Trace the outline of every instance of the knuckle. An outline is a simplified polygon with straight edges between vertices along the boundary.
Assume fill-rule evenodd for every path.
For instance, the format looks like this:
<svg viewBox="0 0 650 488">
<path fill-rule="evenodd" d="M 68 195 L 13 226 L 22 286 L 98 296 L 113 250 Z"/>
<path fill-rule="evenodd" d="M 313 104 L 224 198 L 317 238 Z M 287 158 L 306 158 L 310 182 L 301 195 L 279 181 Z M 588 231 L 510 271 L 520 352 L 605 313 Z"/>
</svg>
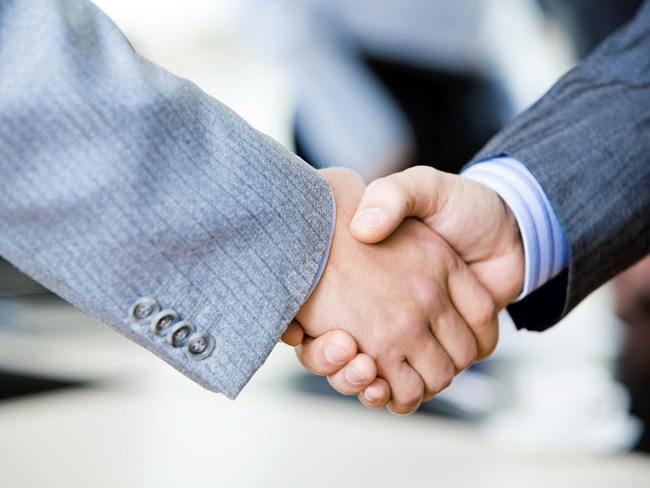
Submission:
<svg viewBox="0 0 650 488">
<path fill-rule="evenodd" d="M 427 296 L 427 305 L 431 311 L 439 311 L 444 309 L 448 301 L 448 297 L 447 294 L 440 285 L 433 283 L 429 283 L 426 290 Z"/>
<path fill-rule="evenodd" d="M 367 187 L 367 192 L 371 193 L 380 192 L 385 193 L 383 192 L 389 191 L 393 188 L 393 184 L 390 177 L 382 177 L 377 179 L 376 179 L 369 183 Z"/>
<path fill-rule="evenodd" d="M 477 324 L 482 329 L 489 328 L 493 326 L 497 319 L 497 312 L 495 302 L 491 299 L 486 299 L 483 304 L 479 307 Z"/>
<path fill-rule="evenodd" d="M 406 169 L 403 173 L 420 181 L 424 179 L 427 180 L 437 177 L 438 173 L 436 169 L 429 166 L 422 165 L 418 165 Z"/>
<path fill-rule="evenodd" d="M 378 375 L 384 378 L 390 378 L 395 377 L 397 372 L 406 358 L 404 351 L 399 347 L 392 347 L 389 345 L 383 350 L 383 354 L 378 355 L 377 360 L 377 369 Z M 392 379 L 390 382 L 390 386 L 393 390 L 398 386 Z"/>
<path fill-rule="evenodd" d="M 396 413 L 403 414 L 407 414 L 412 412 L 416 410 L 420 404 L 422 400 L 422 394 L 414 391 L 415 392 L 405 392 L 398 398 L 393 401 L 391 407 Z"/>
<path fill-rule="evenodd" d="M 440 284 L 434 281 L 426 280 L 419 280 L 413 287 L 413 292 L 417 305 L 422 305 L 428 313 L 443 310 L 448 300 L 448 296 L 446 292 Z"/>
<path fill-rule="evenodd" d="M 421 317 L 410 315 L 405 315 L 396 319 L 396 328 L 399 332 L 398 340 L 402 343 L 404 338 L 411 340 L 417 340 L 428 334 L 429 334 L 429 326 L 427 321 Z M 400 356 L 400 360 L 404 357 Z"/>
<path fill-rule="evenodd" d="M 435 257 L 435 262 L 438 269 L 443 271 L 444 275 L 448 277 L 457 272 L 461 271 L 461 268 L 466 267 L 465 263 L 461 260 L 444 239 L 438 236 L 438 238 L 429 240 L 429 253 Z"/>
<path fill-rule="evenodd" d="M 477 359 L 482 360 L 491 354 L 497 346 L 498 336 L 498 312 L 492 299 L 489 299 L 479 308 L 477 321 L 475 327 L 475 332 L 481 346 L 477 354 Z"/>
<path fill-rule="evenodd" d="M 439 175 L 439 171 L 429 166 L 419 165 L 408 168 L 401 173 L 408 181 L 417 183 L 429 188 L 435 188 L 435 185 L 438 181 Z"/>
<path fill-rule="evenodd" d="M 455 374 L 455 368 L 449 361 L 438 376 L 433 382 L 430 388 L 430 393 L 434 395 L 439 393 L 448 387 L 452 382 L 454 378 Z"/>
<path fill-rule="evenodd" d="M 368 193 L 379 194 L 388 201 L 397 201 L 401 203 L 404 199 L 402 190 L 398 182 L 395 177 L 391 175 L 374 180 L 368 185 L 367 190 Z"/>
<path fill-rule="evenodd" d="M 328 342 L 321 345 L 326 348 L 329 345 L 334 345 L 346 355 L 347 355 L 348 360 L 353 358 L 357 350 L 357 343 L 353 336 L 349 333 L 343 330 L 335 330 L 328 333 L 324 339 Z"/>
<path fill-rule="evenodd" d="M 453 379 L 454 378 L 444 378 L 446 379 L 441 379 L 436 381 L 434 385 L 430 390 L 431 395 L 434 396 L 440 393 L 444 390 L 452 383 Z"/>
<path fill-rule="evenodd" d="M 383 363 L 388 359 L 388 363 L 392 363 L 391 358 L 395 356 L 395 362 L 398 362 L 397 353 L 394 347 L 395 337 L 395 331 L 388 327 L 378 327 L 374 327 L 368 341 L 364 341 L 364 351 L 372 357 L 381 358 Z"/>
<path fill-rule="evenodd" d="M 489 340 L 482 349 L 477 355 L 477 360 L 482 360 L 486 358 L 492 354 L 496 348 L 498 341 L 498 329 L 496 329 L 495 334 L 491 336 Z"/>
<path fill-rule="evenodd" d="M 466 266 L 464 262 L 457 256 L 449 245 L 441 236 L 435 234 L 430 236 L 424 244 L 426 253 L 432 257 L 431 264 L 436 273 L 441 278 L 450 276 L 461 270 L 462 267 Z"/>
<path fill-rule="evenodd" d="M 478 348 L 477 344 L 473 341 L 468 341 L 459 355 L 458 360 L 457 368 L 462 371 L 468 368 L 477 361 L 478 357 Z"/>
</svg>

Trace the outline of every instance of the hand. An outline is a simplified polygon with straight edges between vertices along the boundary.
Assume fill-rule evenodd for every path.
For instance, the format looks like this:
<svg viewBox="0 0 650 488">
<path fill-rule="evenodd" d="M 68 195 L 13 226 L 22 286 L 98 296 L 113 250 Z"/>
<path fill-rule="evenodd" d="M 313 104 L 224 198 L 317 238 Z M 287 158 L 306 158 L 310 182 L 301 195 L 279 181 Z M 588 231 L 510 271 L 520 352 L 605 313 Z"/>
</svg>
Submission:
<svg viewBox="0 0 650 488">
<path fill-rule="evenodd" d="M 517 223 L 509 208 L 494 191 L 469 179 L 435 170 L 429 167 L 419 166 L 374 181 L 367 188 L 350 228 L 352 235 L 362 243 L 377 243 L 389 236 L 408 217 L 416 217 L 441 236 L 468 265 L 470 269 L 491 295 L 499 310 L 514 301 L 522 290 L 524 278 L 524 257 L 523 246 Z M 484 331 L 489 337 L 483 344 L 497 344 L 494 340 L 495 331 Z M 478 356 L 484 356 L 491 351 L 489 347 L 484 347 Z"/>
<path fill-rule="evenodd" d="M 293 321 L 281 338 L 283 342 L 296 348 L 296 353 L 301 364 L 309 371 L 320 376 L 326 376 L 330 384 L 339 392 L 346 395 L 357 394 L 360 401 L 367 407 L 373 409 L 383 408 L 388 404 L 391 394 L 389 384 L 383 379 L 377 377 L 377 370 L 375 362 L 368 356 L 364 354 L 358 354 L 357 342 L 350 334 L 341 330 L 331 331 L 324 334 L 317 338 L 305 337 L 303 327 L 297 322 Z"/>
<path fill-rule="evenodd" d="M 496 329 L 495 304 L 466 266 L 442 239 L 420 222 L 410 219 L 381 244 L 369 246 L 358 243 L 350 235 L 348 227 L 365 186 L 359 176 L 348 170 L 336 169 L 323 171 L 331 186 L 337 203 L 337 222 L 328 264 L 318 286 L 295 318 L 309 336 L 316 337 L 336 329 L 349 332 L 357 341 L 361 353 L 376 361 L 378 374 L 387 380 L 391 389 L 389 408 L 396 413 L 409 413 L 415 410 L 422 400 L 431 397 L 448 385 L 456 373 L 473 364 L 482 345 L 477 343 L 477 337 L 483 336 L 482 329 Z M 338 373 L 329 379 L 340 392 L 345 385 L 336 384 Z"/>
</svg>

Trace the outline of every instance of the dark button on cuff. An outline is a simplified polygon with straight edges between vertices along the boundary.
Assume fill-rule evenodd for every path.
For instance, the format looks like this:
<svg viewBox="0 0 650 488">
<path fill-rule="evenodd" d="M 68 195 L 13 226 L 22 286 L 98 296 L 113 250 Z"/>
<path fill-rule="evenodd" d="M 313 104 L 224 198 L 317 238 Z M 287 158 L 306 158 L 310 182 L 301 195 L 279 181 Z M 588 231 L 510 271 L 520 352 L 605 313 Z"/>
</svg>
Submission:
<svg viewBox="0 0 650 488">
<path fill-rule="evenodd" d="M 159 336 L 163 336 L 167 334 L 173 324 L 179 320 L 179 317 L 176 311 L 172 309 L 165 309 L 157 314 L 150 322 L 150 326 L 153 333 Z"/>
<path fill-rule="evenodd" d="M 185 353 L 189 359 L 197 361 L 204 359 L 209 356 L 213 352 L 215 345 L 214 339 L 211 335 L 203 333 L 196 333 L 189 337 L 185 352 Z"/>
<path fill-rule="evenodd" d="M 129 309 L 129 316 L 132 323 L 141 326 L 146 326 L 150 323 L 151 317 L 160 311 L 160 306 L 153 298 L 147 297 L 142 297 L 135 302 Z"/>
<path fill-rule="evenodd" d="M 174 347 L 177 348 L 185 346 L 187 344 L 190 337 L 194 332 L 195 330 L 194 326 L 190 323 L 186 321 L 181 321 L 176 324 L 171 328 L 167 338 L 168 343 Z"/>
</svg>

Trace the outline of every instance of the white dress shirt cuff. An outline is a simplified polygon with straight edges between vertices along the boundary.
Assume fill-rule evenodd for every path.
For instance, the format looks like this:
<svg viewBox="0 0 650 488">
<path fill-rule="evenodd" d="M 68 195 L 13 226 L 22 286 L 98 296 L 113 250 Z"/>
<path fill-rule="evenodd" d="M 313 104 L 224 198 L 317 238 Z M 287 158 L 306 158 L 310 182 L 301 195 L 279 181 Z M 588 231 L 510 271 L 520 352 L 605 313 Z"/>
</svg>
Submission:
<svg viewBox="0 0 650 488">
<path fill-rule="evenodd" d="M 520 230 L 525 254 L 525 275 L 523 289 L 517 300 L 521 300 L 556 276 L 568 266 L 570 250 L 565 234 L 546 195 L 536 179 L 524 165 L 516 159 L 504 156 L 486 160 L 473 165 L 462 172 L 462 176 L 469 178 L 494 190 L 504 201 L 514 214 Z"/>
</svg>

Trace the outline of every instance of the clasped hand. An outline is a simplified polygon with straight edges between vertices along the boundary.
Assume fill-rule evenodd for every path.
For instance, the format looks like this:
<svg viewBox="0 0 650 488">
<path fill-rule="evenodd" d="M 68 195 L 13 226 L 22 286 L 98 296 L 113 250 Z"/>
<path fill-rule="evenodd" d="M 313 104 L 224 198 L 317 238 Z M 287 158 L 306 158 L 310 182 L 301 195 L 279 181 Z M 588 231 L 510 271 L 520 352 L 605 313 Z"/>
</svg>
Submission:
<svg viewBox="0 0 650 488">
<path fill-rule="evenodd" d="M 350 170 L 336 168 L 321 171 L 331 186 L 337 206 L 336 225 L 328 262 L 318 286 L 305 303 L 283 337 L 284 341 L 296 347 L 299 359 L 306 368 L 316 374 L 326 375 L 331 385 L 343 395 L 357 394 L 361 402 L 372 409 L 386 406 L 394 413 L 407 414 L 448 386 L 456 375 L 493 352 L 498 340 L 497 312 L 517 297 L 523 282 L 523 249 L 516 221 L 507 207 L 495 193 L 478 183 L 426 167 L 417 167 L 374 181 L 366 188 L 360 176 Z"/>
</svg>

